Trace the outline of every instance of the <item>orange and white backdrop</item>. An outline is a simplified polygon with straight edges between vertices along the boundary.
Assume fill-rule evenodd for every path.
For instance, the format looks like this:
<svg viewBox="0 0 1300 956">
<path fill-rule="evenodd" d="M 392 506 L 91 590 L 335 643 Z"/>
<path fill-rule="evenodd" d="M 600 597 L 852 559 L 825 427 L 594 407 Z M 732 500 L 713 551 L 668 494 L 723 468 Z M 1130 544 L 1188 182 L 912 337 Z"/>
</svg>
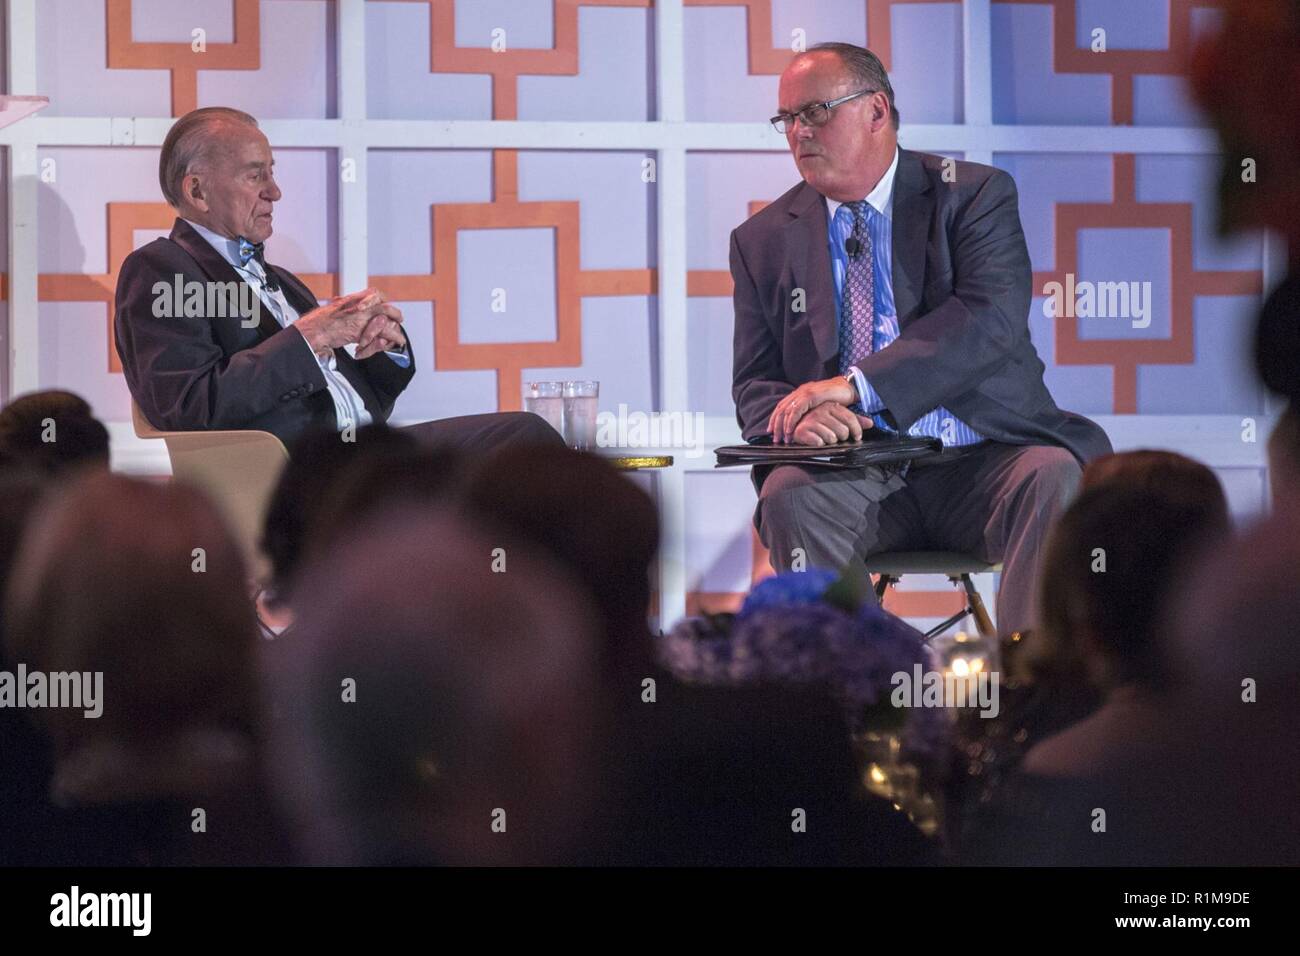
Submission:
<svg viewBox="0 0 1300 956">
<path fill-rule="evenodd" d="M 198 105 L 231 105 L 258 115 L 275 149 L 282 200 L 269 257 L 304 276 L 320 296 L 378 284 L 402 304 L 423 369 L 395 409 L 399 422 L 520 407 L 523 381 L 580 377 L 601 380 L 601 409 L 701 415 L 704 449 L 738 438 L 729 394 L 731 331 L 728 231 L 797 180 L 783 141 L 764 121 L 774 110 L 778 74 L 796 46 L 836 38 L 870 45 L 890 68 L 903 120 L 902 145 L 999 165 L 1015 175 L 1036 279 L 1031 329 L 1059 404 L 1097 417 L 1119 447 L 1171 447 L 1209 462 L 1222 476 L 1235 512 L 1244 519 L 1267 509 L 1263 442 L 1276 412 L 1252 377 L 1248 352 L 1253 315 L 1285 258 L 1275 239 L 1259 236 L 1224 244 L 1213 236 L 1214 139 L 1183 92 L 1182 59 L 1198 31 L 1214 27 L 1216 0 L 383 0 L 7 0 L 0 25 L 5 93 L 49 95 L 46 111 L 0 132 L 7 187 L 0 195 L 2 397 L 55 386 L 83 393 L 112 430 L 116 468 L 165 474 L 165 450 L 131 435 L 128 395 L 110 343 L 112 289 L 121 258 L 171 225 L 156 179 L 158 148 L 173 118 Z M 640 479 L 659 499 L 665 527 L 658 590 L 663 619 L 733 605 L 768 562 L 749 525 L 755 498 L 745 473 L 712 471 L 710 455 L 671 447 L 676 466 Z M 1130 283 L 1148 295 L 1142 319 L 1046 314 L 1042 292 L 1051 283 Z M 941 580 L 906 580 L 893 605 L 920 623 L 948 615 L 957 599 Z"/>
</svg>

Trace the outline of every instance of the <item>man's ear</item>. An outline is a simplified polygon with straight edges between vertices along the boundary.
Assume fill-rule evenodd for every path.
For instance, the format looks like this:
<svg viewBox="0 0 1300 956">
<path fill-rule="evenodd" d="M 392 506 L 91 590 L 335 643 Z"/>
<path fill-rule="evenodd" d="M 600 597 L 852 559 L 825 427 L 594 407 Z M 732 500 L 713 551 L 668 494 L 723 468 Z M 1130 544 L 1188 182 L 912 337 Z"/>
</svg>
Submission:
<svg viewBox="0 0 1300 956">
<path fill-rule="evenodd" d="M 200 178 L 196 175 L 191 174 L 184 177 L 182 184 L 182 194 L 187 203 L 202 212 L 207 212 L 209 208 Z"/>
<path fill-rule="evenodd" d="M 872 117 L 871 124 L 873 128 L 878 126 L 884 121 L 889 121 L 889 111 L 887 106 L 883 108 L 873 97 L 871 106 L 872 112 Z"/>
</svg>

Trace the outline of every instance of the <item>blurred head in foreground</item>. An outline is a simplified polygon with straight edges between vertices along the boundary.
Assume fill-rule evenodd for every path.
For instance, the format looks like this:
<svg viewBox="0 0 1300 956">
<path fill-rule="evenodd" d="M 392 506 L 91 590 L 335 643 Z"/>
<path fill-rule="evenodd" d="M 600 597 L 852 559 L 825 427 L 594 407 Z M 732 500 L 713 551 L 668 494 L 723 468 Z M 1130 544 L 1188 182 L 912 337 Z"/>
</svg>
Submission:
<svg viewBox="0 0 1300 956">
<path fill-rule="evenodd" d="M 1208 467 L 1175 453 L 1143 450 L 1109 455 L 1093 461 L 1085 470 L 1080 493 L 1052 531 L 1044 558 L 1041 584 L 1042 634 L 1030 665 L 1041 675 L 1049 674 L 1067 680 L 1080 677 L 1102 693 L 1130 682 L 1157 688 L 1168 678 L 1166 663 L 1155 636 L 1172 583 L 1208 545 L 1224 542 L 1229 532 L 1228 505 L 1217 477 Z"/>
<path fill-rule="evenodd" d="M 1300 660 L 1295 651 L 1294 610 L 1300 597 L 1300 521 L 1294 512 L 1276 514 L 1215 554 L 1206 556 L 1183 587 L 1187 598 L 1174 614 L 1167 646 L 1178 663 L 1179 693 L 1165 702 L 1158 737 L 1163 742 L 1157 759 L 1141 753 L 1113 770 L 1115 790 L 1130 792 L 1140 833 L 1155 850 L 1147 856 L 1164 865 L 1300 865 L 1300 833 L 1294 825 L 1295 806 L 1300 805 L 1300 757 L 1294 744 L 1295 728 L 1300 725 Z"/>
<path fill-rule="evenodd" d="M 595 455 L 574 452 L 562 447 L 507 448 L 487 460 L 466 479 L 466 494 L 470 505 L 481 519 L 529 541 L 553 556 L 594 594 L 604 636 L 601 652 L 602 668 L 625 671 L 638 680 L 647 674 L 653 658 L 647 622 L 650 600 L 650 567 L 659 547 L 658 515 L 651 497 L 626 476 Z"/>
<path fill-rule="evenodd" d="M 1293 146 L 1300 137 L 1300 63 L 1294 53 L 1300 42 L 1300 5 L 1293 0 L 1225 0 L 1220 26 L 1205 34 L 1194 48 L 1188 72 L 1193 94 L 1199 105 L 1207 112 L 1223 146 L 1220 192 L 1220 229 L 1226 231 L 1263 227 L 1274 227 L 1287 235 L 1294 262 L 1300 237 L 1300 161 Z"/>
<path fill-rule="evenodd" d="M 74 393 L 60 390 L 45 390 L 20 396 L 0 409 L 0 467 L 10 464 L 34 468 L 48 475 L 61 475 L 83 467 L 107 470 L 109 466 L 109 437 L 106 428 L 93 414 L 88 404 Z"/>
<path fill-rule="evenodd" d="M 80 475 L 45 499 L 28 525 L 6 595 L 5 657 L 34 671 L 103 676 L 82 684 L 82 707 L 46 707 L 31 713 L 51 739 L 56 761 L 50 794 L 63 807 L 116 807 L 192 800 L 247 790 L 255 774 L 253 656 L 256 630 L 240 552 L 208 501 L 193 489 L 105 474 Z M 110 842 L 131 840 L 107 822 L 91 828 L 107 853 Z M 181 845 L 190 835 L 188 808 L 164 841 Z M 198 842 L 218 848 L 223 838 L 205 834 Z M 124 849 L 131 862 L 148 847 Z"/>
<path fill-rule="evenodd" d="M 342 433 L 324 429 L 306 432 L 292 445 L 289 458 L 268 506 L 261 545 L 272 563 L 272 595 L 278 603 L 289 601 L 299 568 L 306 562 L 314 538 L 322 548 L 349 529 L 361 515 L 391 503 L 395 498 L 427 500 L 440 492 L 451 476 L 451 458 L 425 449 L 411 433 L 377 423 L 357 429 L 349 442 Z"/>
<path fill-rule="evenodd" d="M 1282 510 L 1295 510 L 1300 504 L 1300 407 L 1293 401 L 1282 414 L 1268 440 L 1268 458 L 1271 493 L 1275 508 Z"/>
<path fill-rule="evenodd" d="M 492 533 L 448 512 L 403 507 L 366 524 L 303 574 L 295 635 L 269 646 L 268 705 L 273 714 L 273 775 L 281 804 L 293 819 L 297 842 L 307 862 L 360 864 L 425 863 L 470 864 L 563 862 L 582 815 L 592 736 L 594 620 L 588 600 L 560 566 L 514 536 Z"/>
</svg>

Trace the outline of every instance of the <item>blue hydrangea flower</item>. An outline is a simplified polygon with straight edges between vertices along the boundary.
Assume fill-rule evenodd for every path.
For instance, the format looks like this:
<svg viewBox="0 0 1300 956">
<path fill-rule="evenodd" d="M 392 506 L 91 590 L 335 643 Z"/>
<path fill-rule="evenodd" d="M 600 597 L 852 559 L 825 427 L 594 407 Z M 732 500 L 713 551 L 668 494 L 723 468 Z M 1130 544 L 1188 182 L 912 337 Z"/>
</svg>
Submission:
<svg viewBox="0 0 1300 956">
<path fill-rule="evenodd" d="M 758 583 L 747 596 L 737 617 L 742 618 L 762 609 L 772 607 L 787 607 L 821 603 L 827 589 L 837 580 L 837 575 L 832 571 L 820 569 L 810 569 L 803 571 L 788 571 L 767 578 Z"/>
<path fill-rule="evenodd" d="M 719 626 L 719 619 L 685 618 L 660 641 L 660 655 L 666 667 L 686 682 L 709 684 L 741 684 L 761 682 L 817 683 L 828 685 L 844 705 L 850 727 L 856 732 L 872 729 L 866 723 L 890 697 L 894 673 L 911 673 L 916 664 L 929 671 L 936 664 L 919 631 L 867 600 L 853 615 L 821 601 L 826 591 L 837 579 L 836 573 L 818 569 L 777 575 L 757 584 L 728 628 Z M 909 709 L 905 714 L 904 743 L 913 750 L 935 752 L 946 736 L 950 715 L 931 709 Z"/>
</svg>

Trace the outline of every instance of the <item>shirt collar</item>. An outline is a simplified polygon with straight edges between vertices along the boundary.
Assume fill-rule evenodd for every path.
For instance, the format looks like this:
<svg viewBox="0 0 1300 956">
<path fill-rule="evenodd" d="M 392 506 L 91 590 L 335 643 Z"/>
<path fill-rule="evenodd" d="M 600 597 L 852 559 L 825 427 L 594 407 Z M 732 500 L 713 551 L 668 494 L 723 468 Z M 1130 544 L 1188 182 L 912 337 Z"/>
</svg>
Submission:
<svg viewBox="0 0 1300 956">
<path fill-rule="evenodd" d="M 874 188 L 865 198 L 870 206 L 887 219 L 892 220 L 892 198 L 894 181 L 900 155 L 897 146 L 891 163 Z M 843 204 L 826 196 L 829 217 L 833 220 L 838 208 Z"/>
<path fill-rule="evenodd" d="M 246 268 L 240 258 L 238 240 L 225 237 L 218 234 L 198 223 L 185 219 L 188 224 L 201 236 L 230 264 L 239 271 Z"/>
</svg>

